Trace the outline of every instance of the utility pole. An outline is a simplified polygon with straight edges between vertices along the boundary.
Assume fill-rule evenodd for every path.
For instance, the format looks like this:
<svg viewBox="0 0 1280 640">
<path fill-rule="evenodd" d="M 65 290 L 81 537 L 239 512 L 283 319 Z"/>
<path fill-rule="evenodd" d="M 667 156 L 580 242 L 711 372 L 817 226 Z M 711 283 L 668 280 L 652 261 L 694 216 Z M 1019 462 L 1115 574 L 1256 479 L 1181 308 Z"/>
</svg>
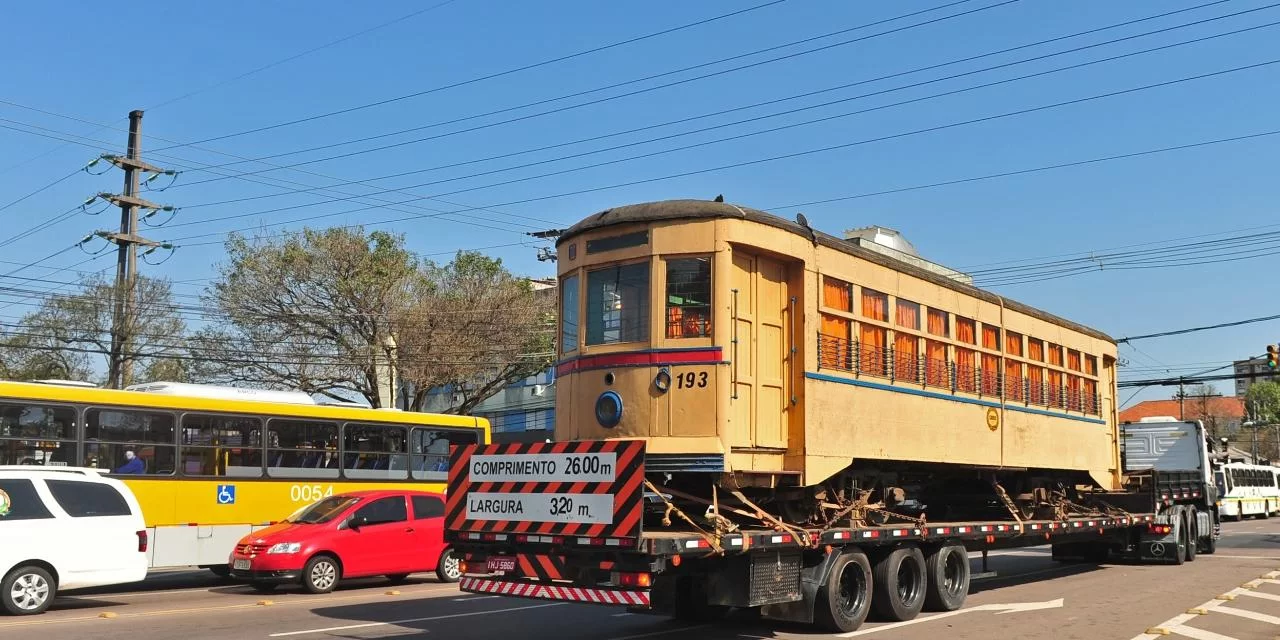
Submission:
<svg viewBox="0 0 1280 640">
<path fill-rule="evenodd" d="M 134 309 L 137 280 L 137 246 L 158 247 L 166 246 L 137 235 L 138 209 L 170 209 L 137 197 L 139 185 L 139 172 L 168 173 L 141 160 L 140 142 L 142 110 L 130 111 L 127 153 L 124 157 L 109 155 L 103 157 L 124 171 L 123 193 L 118 195 L 105 193 L 98 196 L 119 207 L 122 213 L 119 233 L 99 231 L 95 234 L 118 245 L 118 253 L 113 315 L 108 386 L 119 389 L 128 385 L 132 377 L 133 354 L 129 353 L 133 339 Z"/>
</svg>

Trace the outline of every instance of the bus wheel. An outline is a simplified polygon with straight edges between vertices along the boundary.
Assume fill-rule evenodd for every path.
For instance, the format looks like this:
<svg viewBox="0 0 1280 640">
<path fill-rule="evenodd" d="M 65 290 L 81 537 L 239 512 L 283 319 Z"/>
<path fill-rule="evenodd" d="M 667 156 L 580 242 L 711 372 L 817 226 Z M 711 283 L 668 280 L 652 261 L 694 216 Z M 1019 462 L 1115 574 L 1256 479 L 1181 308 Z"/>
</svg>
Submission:
<svg viewBox="0 0 1280 640">
<path fill-rule="evenodd" d="M 822 585 L 817 592 L 814 607 L 814 618 L 819 627 L 832 632 L 848 632 L 857 630 L 867 618 L 872 600 L 872 569 L 867 556 L 858 549 L 841 554 L 832 564 Z"/>
<path fill-rule="evenodd" d="M 926 565 L 928 580 L 924 606 L 927 611 L 952 611 L 960 608 L 966 599 L 970 581 L 970 566 L 966 548 L 962 545 L 953 543 L 936 548 L 926 556 Z"/>
<path fill-rule="evenodd" d="M 895 549 L 879 559 L 873 570 L 873 582 L 874 586 L 872 602 L 876 612 L 891 621 L 904 621 L 913 619 L 921 612 L 924 602 L 927 582 L 928 582 L 923 555 L 919 548 L 913 545 L 907 545 Z"/>
</svg>

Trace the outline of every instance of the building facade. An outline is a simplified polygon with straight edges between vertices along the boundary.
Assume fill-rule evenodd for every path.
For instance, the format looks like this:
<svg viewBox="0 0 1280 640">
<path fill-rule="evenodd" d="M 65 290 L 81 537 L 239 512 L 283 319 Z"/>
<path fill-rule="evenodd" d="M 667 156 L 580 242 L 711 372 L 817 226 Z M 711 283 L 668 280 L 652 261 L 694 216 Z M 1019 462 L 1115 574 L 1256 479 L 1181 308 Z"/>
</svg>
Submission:
<svg viewBox="0 0 1280 640">
<path fill-rule="evenodd" d="M 1257 358 L 1248 360 L 1236 361 L 1232 365 L 1236 376 L 1249 376 L 1247 377 L 1238 377 L 1235 381 L 1235 395 L 1240 398 L 1244 397 L 1250 387 L 1258 382 L 1271 380 L 1280 382 L 1280 376 L 1277 371 L 1270 369 L 1267 365 L 1265 358 Z"/>
</svg>

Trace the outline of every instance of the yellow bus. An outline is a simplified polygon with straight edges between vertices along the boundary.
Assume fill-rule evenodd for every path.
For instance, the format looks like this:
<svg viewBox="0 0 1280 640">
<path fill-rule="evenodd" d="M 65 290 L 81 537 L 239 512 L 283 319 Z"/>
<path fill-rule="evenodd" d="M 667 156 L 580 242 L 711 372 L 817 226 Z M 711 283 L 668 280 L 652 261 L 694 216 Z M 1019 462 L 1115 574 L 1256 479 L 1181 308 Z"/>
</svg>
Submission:
<svg viewBox="0 0 1280 640">
<path fill-rule="evenodd" d="M 55 381 L 31 383 L 0 381 L 0 465 L 27 464 L 105 468 L 129 486 L 140 502 L 150 538 L 149 561 L 152 568 L 199 566 L 224 575 L 228 556 L 241 537 L 283 519 L 295 511 L 326 496 L 353 490 L 401 487 L 444 492 L 450 444 L 489 443 L 489 422 L 481 418 L 318 403 L 305 393 L 170 383 L 140 384 L 123 391 Z"/>
</svg>

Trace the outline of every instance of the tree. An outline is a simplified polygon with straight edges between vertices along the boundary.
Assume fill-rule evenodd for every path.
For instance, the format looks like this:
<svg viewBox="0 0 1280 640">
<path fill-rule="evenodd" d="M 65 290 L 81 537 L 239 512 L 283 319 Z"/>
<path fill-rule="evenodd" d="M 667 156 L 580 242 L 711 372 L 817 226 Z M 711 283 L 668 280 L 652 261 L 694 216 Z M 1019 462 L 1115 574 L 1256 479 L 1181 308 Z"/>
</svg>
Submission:
<svg viewBox="0 0 1280 640">
<path fill-rule="evenodd" d="M 50 296 L 33 312 L 22 318 L 16 331 L 0 344 L 0 364 L 7 379 L 57 378 L 87 380 L 92 376 L 93 354 L 100 354 L 107 365 L 111 346 L 116 286 L 98 275 L 84 281 L 78 294 Z M 169 283 L 162 279 L 139 277 L 136 282 L 134 312 L 131 319 L 118 328 L 126 346 L 124 360 L 143 370 L 142 380 L 151 380 L 150 373 L 162 363 L 182 355 L 185 325 L 173 301 Z"/>
<path fill-rule="evenodd" d="M 385 404 L 382 395 L 387 386 L 387 364 L 394 358 L 392 318 L 408 306 L 408 295 L 419 276 L 419 262 L 403 245 L 403 237 L 375 230 L 366 236 L 363 229 L 335 228 L 324 230 L 305 229 L 275 240 L 260 237 L 252 240 L 235 233 L 226 241 L 227 260 L 205 298 L 226 323 L 203 330 L 193 341 L 205 356 L 199 367 L 199 377 L 228 384 L 245 383 L 295 389 L 340 400 L 364 399 L 376 408 Z"/>
<path fill-rule="evenodd" d="M 464 414 L 510 383 L 545 370 L 552 361 L 555 301 L 553 290 L 536 291 L 531 280 L 514 276 L 497 260 L 475 252 L 461 252 L 447 265 L 424 264 L 423 277 L 415 282 L 411 306 L 397 320 L 398 371 L 415 389 L 409 405 L 412 410 L 423 410 L 430 392 L 443 389 L 452 394 L 446 410 Z"/>
<path fill-rule="evenodd" d="M 1252 384 L 1247 390 L 1245 398 L 1246 411 L 1253 421 L 1260 423 L 1273 424 L 1280 423 L 1280 383 L 1273 381 L 1263 381 Z"/>
</svg>

